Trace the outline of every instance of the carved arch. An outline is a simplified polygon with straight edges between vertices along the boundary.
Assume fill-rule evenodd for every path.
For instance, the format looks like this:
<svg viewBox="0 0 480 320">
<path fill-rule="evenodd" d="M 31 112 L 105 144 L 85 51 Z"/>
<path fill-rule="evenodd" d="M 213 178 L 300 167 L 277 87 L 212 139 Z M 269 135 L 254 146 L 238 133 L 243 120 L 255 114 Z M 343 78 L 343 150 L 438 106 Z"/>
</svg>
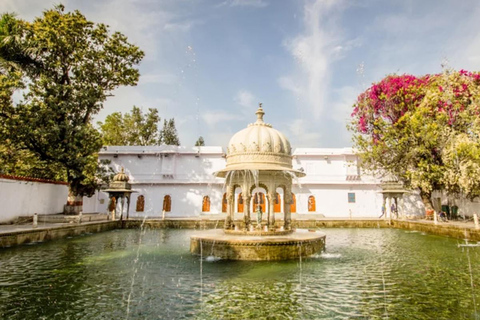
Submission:
<svg viewBox="0 0 480 320">
<path fill-rule="evenodd" d="M 274 212 L 277 213 L 281 212 L 281 202 L 282 200 L 280 195 L 277 191 L 275 194 L 274 205 Z"/>
</svg>

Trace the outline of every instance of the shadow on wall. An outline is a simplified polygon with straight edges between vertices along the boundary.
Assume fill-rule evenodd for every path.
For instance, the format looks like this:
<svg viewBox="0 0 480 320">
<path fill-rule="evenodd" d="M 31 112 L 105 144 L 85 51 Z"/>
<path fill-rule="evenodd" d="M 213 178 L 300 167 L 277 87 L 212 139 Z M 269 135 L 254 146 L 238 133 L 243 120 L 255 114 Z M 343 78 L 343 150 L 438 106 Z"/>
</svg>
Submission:
<svg viewBox="0 0 480 320">
<path fill-rule="evenodd" d="M 404 211 L 407 217 L 415 216 L 420 217 L 424 216 L 425 214 L 425 207 L 422 201 L 420 196 L 419 191 L 413 191 L 404 195 Z"/>
</svg>

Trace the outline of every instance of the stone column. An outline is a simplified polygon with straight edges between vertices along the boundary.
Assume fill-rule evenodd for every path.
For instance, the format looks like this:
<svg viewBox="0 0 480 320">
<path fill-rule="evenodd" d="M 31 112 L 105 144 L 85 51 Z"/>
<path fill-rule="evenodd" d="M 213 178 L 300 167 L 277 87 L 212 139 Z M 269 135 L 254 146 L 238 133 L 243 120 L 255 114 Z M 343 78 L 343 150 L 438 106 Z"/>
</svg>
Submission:
<svg viewBox="0 0 480 320">
<path fill-rule="evenodd" d="M 391 219 L 391 213 L 392 215 L 391 208 L 391 197 L 388 195 L 387 195 L 385 203 L 386 203 L 386 210 L 385 219 Z"/>
<path fill-rule="evenodd" d="M 123 195 L 120 196 L 121 200 L 121 204 L 120 219 L 121 220 L 123 219 L 123 215 L 125 200 L 125 196 Z"/>
<path fill-rule="evenodd" d="M 395 210 L 394 212 L 395 216 L 394 218 L 398 220 L 399 219 L 399 215 L 398 200 L 398 195 L 395 195 L 393 199 L 393 203 L 395 204 Z"/>
<path fill-rule="evenodd" d="M 127 196 L 126 194 L 127 202 L 127 214 L 126 218 L 128 221 L 129 217 L 129 213 L 130 201 L 130 196 L 131 196 L 129 193 Z"/>
<path fill-rule="evenodd" d="M 227 189 L 227 193 L 226 197 L 227 201 L 227 210 L 224 227 L 227 230 L 232 229 L 233 219 L 232 220 L 233 215 L 234 203 L 234 195 L 232 191 L 232 187 L 228 185 Z"/>
<path fill-rule="evenodd" d="M 284 195 L 284 229 L 287 230 L 291 230 L 291 209 L 292 197 L 291 190 L 285 190 Z"/>
<path fill-rule="evenodd" d="M 275 228 L 275 218 L 274 207 L 275 193 L 272 193 L 271 190 L 268 194 L 269 206 L 269 228 L 272 230 L 276 229 Z"/>
<path fill-rule="evenodd" d="M 246 192 L 242 192 L 242 196 L 244 201 L 244 221 L 245 225 L 244 229 L 247 230 L 251 229 L 250 228 L 251 221 L 250 214 L 250 204 L 251 196 L 247 190 L 245 188 Z"/>
<path fill-rule="evenodd" d="M 386 209 L 387 211 L 386 199 L 386 195 L 384 194 L 382 194 L 382 205 L 383 209 L 381 218 L 386 219 L 387 212 Z"/>
</svg>

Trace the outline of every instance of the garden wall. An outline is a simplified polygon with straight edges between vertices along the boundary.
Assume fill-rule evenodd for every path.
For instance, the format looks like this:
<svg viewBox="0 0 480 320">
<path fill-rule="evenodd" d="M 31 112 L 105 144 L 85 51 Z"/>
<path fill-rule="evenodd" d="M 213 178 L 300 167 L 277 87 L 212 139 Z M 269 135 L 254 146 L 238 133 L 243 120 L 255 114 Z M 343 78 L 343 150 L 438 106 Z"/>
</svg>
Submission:
<svg viewBox="0 0 480 320">
<path fill-rule="evenodd" d="M 36 213 L 40 215 L 45 214 L 55 214 L 63 212 L 63 208 L 66 202 L 68 194 L 68 187 L 66 183 L 33 178 L 21 177 L 4 175 L 0 174 L 0 223 L 7 223 L 16 220 L 21 217 L 29 217 Z"/>
</svg>

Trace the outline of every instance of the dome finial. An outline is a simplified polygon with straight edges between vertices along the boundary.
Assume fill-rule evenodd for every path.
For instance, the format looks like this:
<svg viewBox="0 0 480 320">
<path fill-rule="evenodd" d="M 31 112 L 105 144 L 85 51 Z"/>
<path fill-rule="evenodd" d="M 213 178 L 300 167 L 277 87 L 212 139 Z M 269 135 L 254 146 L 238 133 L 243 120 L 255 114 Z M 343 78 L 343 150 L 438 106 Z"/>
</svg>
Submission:
<svg viewBox="0 0 480 320">
<path fill-rule="evenodd" d="M 263 117 L 265 113 L 263 110 L 262 105 L 262 103 L 259 103 L 259 107 L 256 112 L 257 118 L 256 124 L 257 123 L 264 123 L 263 118 Z"/>
</svg>

